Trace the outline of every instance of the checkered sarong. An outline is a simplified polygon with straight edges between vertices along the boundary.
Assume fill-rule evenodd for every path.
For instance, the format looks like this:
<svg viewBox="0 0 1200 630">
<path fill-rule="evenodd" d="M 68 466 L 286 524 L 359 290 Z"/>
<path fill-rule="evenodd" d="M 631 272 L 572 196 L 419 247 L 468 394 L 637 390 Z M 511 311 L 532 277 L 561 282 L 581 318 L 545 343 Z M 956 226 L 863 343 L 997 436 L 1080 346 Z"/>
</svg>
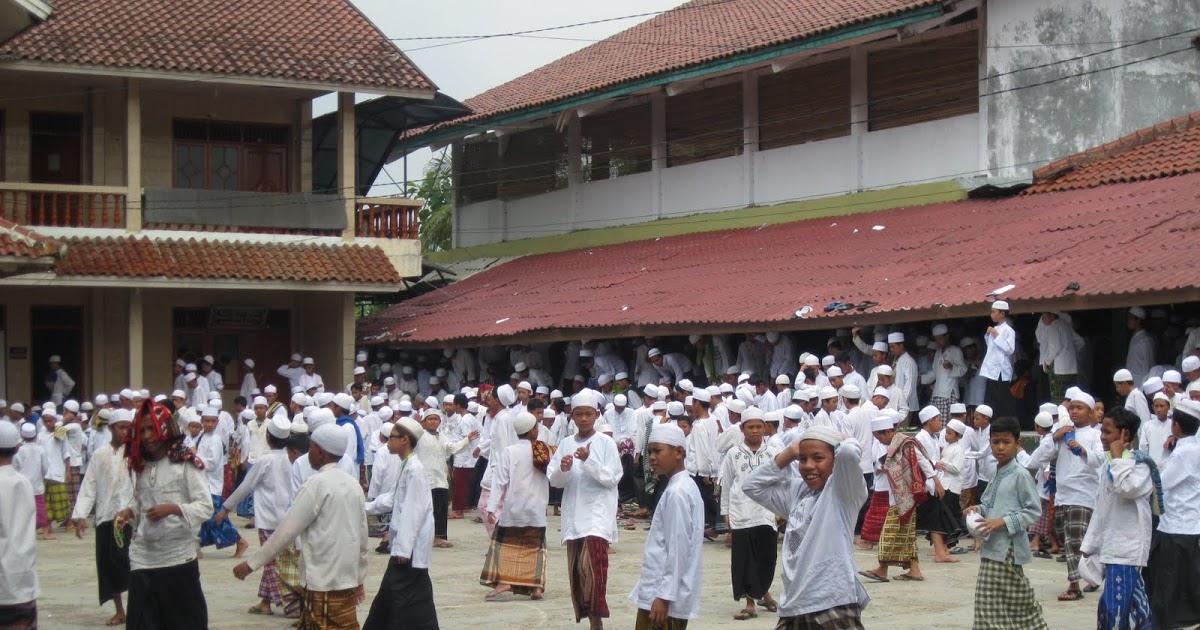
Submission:
<svg viewBox="0 0 1200 630">
<path fill-rule="evenodd" d="M 66 485 L 67 495 L 70 507 L 73 509 L 80 490 L 82 479 L 82 475 L 79 467 L 66 466 Z"/>
<path fill-rule="evenodd" d="M 1042 513 L 1038 520 L 1029 528 L 1029 534 L 1037 536 L 1053 536 L 1054 532 L 1054 508 L 1052 500 L 1045 499 L 1041 499 L 1041 507 Z"/>
<path fill-rule="evenodd" d="M 781 617 L 776 626 L 776 630 L 863 630 L 864 627 L 861 622 L 861 608 L 856 604 L 849 604 L 831 608 L 826 610 L 801 615 L 793 617 Z"/>
<path fill-rule="evenodd" d="M 277 561 L 273 560 L 263 566 L 260 581 L 258 593 L 258 597 L 279 606 L 283 603 L 279 578 L 277 574 Z M 260 528 L 258 530 L 260 546 L 267 540 L 274 531 Z"/>
<path fill-rule="evenodd" d="M 885 491 L 872 491 L 868 510 L 865 516 L 860 536 L 864 541 L 875 542 L 879 541 L 889 508 L 889 493 Z"/>
<path fill-rule="evenodd" d="M 1080 506 L 1063 505 L 1055 506 L 1054 525 L 1056 535 L 1067 559 L 1068 577 L 1068 582 L 1076 582 L 1080 580 L 1078 569 L 1081 545 L 1092 516 L 1092 509 Z"/>
<path fill-rule="evenodd" d="M 279 582 L 285 615 L 300 613 L 304 590 L 300 582 L 300 572 L 299 568 L 300 552 L 293 541 L 289 543 L 281 553 L 275 558 L 275 571 Z"/>
<path fill-rule="evenodd" d="M 893 505 L 888 510 L 879 543 L 878 556 L 879 563 L 883 566 L 898 566 L 908 570 L 912 561 L 918 559 L 918 553 L 916 543 L 916 519 L 910 518 L 907 523 L 900 523 L 898 509 Z"/>
<path fill-rule="evenodd" d="M 1024 576 L 1023 569 L 1013 562 L 1013 552 L 1010 547 L 1005 563 L 981 558 L 978 572 L 975 599 L 974 630 L 1049 630 L 1043 617 L 1042 608 L 1028 579 Z"/>
<path fill-rule="evenodd" d="M 45 487 L 46 507 L 46 514 L 51 523 L 56 523 L 65 521 L 70 516 L 72 507 L 68 496 L 66 483 L 47 480 L 44 483 Z"/>
<path fill-rule="evenodd" d="M 958 401 L 958 397 L 957 392 L 952 392 L 951 396 L 947 397 L 931 397 L 931 404 L 936 407 L 944 420 L 948 423 L 950 416 L 950 406 Z"/>
</svg>

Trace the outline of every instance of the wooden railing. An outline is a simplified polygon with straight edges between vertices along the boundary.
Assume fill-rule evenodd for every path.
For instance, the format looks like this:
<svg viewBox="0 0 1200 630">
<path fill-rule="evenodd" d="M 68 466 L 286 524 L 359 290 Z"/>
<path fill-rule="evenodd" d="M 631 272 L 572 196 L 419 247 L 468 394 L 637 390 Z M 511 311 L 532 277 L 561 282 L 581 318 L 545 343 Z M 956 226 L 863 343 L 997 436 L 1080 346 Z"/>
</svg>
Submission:
<svg viewBox="0 0 1200 630">
<path fill-rule="evenodd" d="M 124 228 L 126 217 L 126 187 L 16 183 L 0 182 L 0 217 L 28 226 L 109 228 Z"/>
<path fill-rule="evenodd" d="M 356 203 L 356 236 L 363 237 L 395 239 L 417 239 L 419 235 L 419 211 L 423 205 L 423 201 L 418 199 L 394 198 L 357 198 Z"/>
</svg>

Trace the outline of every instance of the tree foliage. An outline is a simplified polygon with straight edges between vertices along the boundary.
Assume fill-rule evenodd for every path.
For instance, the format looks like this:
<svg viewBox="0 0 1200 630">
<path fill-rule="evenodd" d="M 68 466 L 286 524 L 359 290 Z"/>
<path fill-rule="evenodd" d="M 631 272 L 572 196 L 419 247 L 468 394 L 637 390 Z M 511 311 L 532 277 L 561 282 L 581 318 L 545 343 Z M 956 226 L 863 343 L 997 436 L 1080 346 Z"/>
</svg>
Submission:
<svg viewBox="0 0 1200 630">
<path fill-rule="evenodd" d="M 426 202 L 419 212 L 419 235 L 423 253 L 442 251 L 450 248 L 453 222 L 453 197 L 451 165 L 447 151 L 443 151 L 437 158 L 426 167 L 422 180 L 417 184 L 409 184 L 409 196 L 422 199 Z"/>
</svg>

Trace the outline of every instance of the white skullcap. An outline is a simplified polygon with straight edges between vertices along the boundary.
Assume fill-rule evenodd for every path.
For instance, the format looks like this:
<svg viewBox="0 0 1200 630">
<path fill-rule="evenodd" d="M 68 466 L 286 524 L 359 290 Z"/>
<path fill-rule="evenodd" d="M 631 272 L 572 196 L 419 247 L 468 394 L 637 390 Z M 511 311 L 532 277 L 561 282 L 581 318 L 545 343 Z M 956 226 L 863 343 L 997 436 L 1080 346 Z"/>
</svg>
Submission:
<svg viewBox="0 0 1200 630">
<path fill-rule="evenodd" d="M 1161 391 L 1154 394 L 1153 401 L 1162 400 L 1168 403 L 1171 403 L 1171 398 Z"/>
<path fill-rule="evenodd" d="M 971 337 L 964 337 L 960 340 L 959 347 L 963 348 L 976 345 L 977 343 L 975 339 Z"/>
<path fill-rule="evenodd" d="M 365 375 L 366 371 L 365 367 L 361 366 L 356 366 L 353 371 L 353 375 L 357 376 L 358 375 Z"/>
<path fill-rule="evenodd" d="M 730 394 L 734 392 L 734 386 L 728 383 L 722 383 L 718 388 L 718 392 L 721 394 Z"/>
<path fill-rule="evenodd" d="M 1147 312 L 1143 307 L 1139 306 L 1131 307 L 1128 312 L 1135 317 L 1143 320 L 1147 318 Z"/>
<path fill-rule="evenodd" d="M 244 409 L 239 415 L 240 418 L 245 421 L 254 420 L 256 417 L 255 413 L 249 409 Z"/>
<path fill-rule="evenodd" d="M 1001 300 L 997 300 L 992 303 L 991 308 L 993 309 L 1007 311 L 1011 309 L 1007 301 Z"/>
<path fill-rule="evenodd" d="M 100 406 L 104 405 L 109 403 L 109 397 L 103 394 L 100 394 L 95 397 L 94 401 L 95 405 Z"/>
<path fill-rule="evenodd" d="M 842 397 L 850 399 L 858 399 L 861 395 L 861 391 L 859 387 L 851 383 L 847 383 L 840 388 L 839 392 Z"/>
<path fill-rule="evenodd" d="M 62 406 L 64 410 L 73 413 L 78 413 L 80 408 L 78 402 L 72 399 L 64 402 Z"/>
<path fill-rule="evenodd" d="M 701 335 L 693 334 L 688 337 L 690 343 L 696 343 L 696 342 L 701 340 Z"/>
<path fill-rule="evenodd" d="M 831 355 L 827 355 L 821 358 L 821 363 L 822 367 L 828 367 L 834 365 L 835 361 L 835 357 Z"/>
<path fill-rule="evenodd" d="M 991 406 L 984 404 L 976 407 L 976 412 L 985 416 L 989 418 L 993 417 L 994 412 Z"/>
<path fill-rule="evenodd" d="M 895 376 L 894 370 L 891 366 L 887 365 L 880 365 L 876 370 L 877 375 L 890 376 Z"/>
<path fill-rule="evenodd" d="M 411 412 L 413 408 L 411 401 L 407 400 L 401 400 L 398 404 L 398 411 L 403 412 Z"/>
<path fill-rule="evenodd" d="M 814 355 L 809 354 L 802 362 L 803 365 L 815 367 L 820 365 L 820 360 Z"/>
<path fill-rule="evenodd" d="M 1112 379 L 1114 383 L 1127 382 L 1133 382 L 1133 377 L 1130 370 L 1122 368 L 1116 371 Z"/>
<path fill-rule="evenodd" d="M 739 400 L 733 400 L 726 403 L 726 408 L 729 413 L 741 414 L 745 411 L 747 407 L 745 403 Z"/>
<path fill-rule="evenodd" d="M 887 353 L 889 348 L 885 342 L 880 341 L 878 342 L 874 342 L 872 346 L 872 350 L 876 352 Z"/>
<path fill-rule="evenodd" d="M 277 389 L 275 385 L 269 384 L 261 390 L 264 394 L 268 394 L 277 393 Z"/>
<path fill-rule="evenodd" d="M 736 375 L 740 373 L 740 367 L 736 365 L 728 367 L 725 373 L 727 375 Z"/>
<path fill-rule="evenodd" d="M 1175 370 L 1168 370 L 1163 373 L 1162 380 L 1165 383 L 1182 384 L 1182 376 L 1180 372 Z"/>
<path fill-rule="evenodd" d="M 617 394 L 614 398 L 614 405 L 618 407 L 624 407 L 628 405 L 628 400 L 626 396 L 622 394 Z"/>
<path fill-rule="evenodd" d="M 652 403 L 651 408 L 652 411 L 666 411 L 668 407 L 667 401 L 663 400 L 657 400 Z"/>
<path fill-rule="evenodd" d="M 880 386 L 877 386 L 873 392 L 872 397 L 877 396 L 881 396 L 887 398 L 890 402 L 891 398 L 891 395 L 888 389 Z"/>
<path fill-rule="evenodd" d="M 795 389 L 792 395 L 791 399 L 794 401 L 801 400 L 806 401 L 810 400 L 809 392 L 808 392 L 807 388 L 804 387 Z"/>
<path fill-rule="evenodd" d="M 133 421 L 133 415 L 131 410 L 120 408 L 112 411 L 108 421 L 110 425 L 124 422 L 128 423 Z"/>
<path fill-rule="evenodd" d="M 671 423 L 661 423 L 653 426 L 650 435 L 648 439 L 648 443 L 658 443 L 673 447 L 684 447 L 686 442 L 686 438 L 683 431 L 677 424 Z"/>
<path fill-rule="evenodd" d="M 184 378 L 185 382 L 190 383 L 196 381 L 197 377 L 196 372 L 186 374 Z M 132 399 L 134 394 L 131 390 L 126 390 L 125 391 L 129 391 L 130 395 L 126 397 Z M 122 393 L 123 397 L 124 397 L 124 390 Z"/>
<path fill-rule="evenodd" d="M 1150 377 L 1143 382 L 1142 389 L 1143 392 L 1148 395 L 1161 391 L 1163 388 L 1163 380 L 1158 377 Z"/>
<path fill-rule="evenodd" d="M 219 416 L 220 409 L 212 405 L 205 407 L 202 413 L 202 417 L 211 417 L 215 418 Z"/>
<path fill-rule="evenodd" d="M 840 367 L 835 365 L 829 367 L 826 371 L 827 377 L 831 378 L 844 376 L 844 374 Z"/>
<path fill-rule="evenodd" d="M 934 337 L 948 334 L 948 327 L 944 324 L 938 324 L 933 327 L 931 332 Z"/>
<path fill-rule="evenodd" d="M 941 415 L 939 410 L 935 406 L 929 405 L 920 410 L 918 415 L 921 424 L 924 424 L 936 417 Z"/>
<path fill-rule="evenodd" d="M 396 381 L 394 377 L 389 376 L 384 378 L 384 384 L 385 386 L 390 385 L 394 385 Z"/>
<path fill-rule="evenodd" d="M 798 441 L 815 440 L 823 442 L 829 445 L 835 449 L 839 446 L 842 440 L 841 433 L 836 429 L 829 426 L 820 425 L 811 427 L 802 433 Z"/>
<path fill-rule="evenodd" d="M 804 413 L 802 408 L 794 404 L 786 407 L 782 410 L 783 417 L 792 420 L 798 420 L 802 418 Z"/>
<path fill-rule="evenodd" d="M 31 422 L 21 422 L 19 431 L 21 439 L 32 440 L 36 438 L 37 434 L 37 428 L 35 424 Z"/>
<path fill-rule="evenodd" d="M 279 439 L 287 439 L 291 431 L 291 421 L 285 417 L 275 416 L 268 422 L 267 431 L 273 436 Z"/>
<path fill-rule="evenodd" d="M 513 426 L 515 433 L 519 436 L 529 432 L 537 423 L 537 419 L 533 414 L 526 412 L 522 412 L 517 414 L 513 421 Z"/>
<path fill-rule="evenodd" d="M 302 362 L 303 365 L 313 365 L 314 361 L 312 357 L 305 357 Z"/>
<path fill-rule="evenodd" d="M 694 402 L 694 398 L 690 395 L 685 397 L 683 403 L 685 407 L 692 405 Z"/>
<path fill-rule="evenodd" d="M 695 388 L 692 393 L 691 397 L 694 401 L 701 402 L 711 402 L 711 396 L 706 389 Z"/>
<path fill-rule="evenodd" d="M 947 425 L 948 428 L 956 433 L 961 437 L 965 435 L 967 428 L 965 424 L 961 420 L 955 419 L 951 419 Z"/>
<path fill-rule="evenodd" d="M 26 407 L 22 403 L 18 402 L 13 404 L 9 407 L 13 412 L 20 413 L 24 413 Z"/>
<path fill-rule="evenodd" d="M 253 399 L 252 406 L 262 406 L 266 407 L 270 405 L 269 404 L 266 398 L 262 396 L 258 396 Z"/>
<path fill-rule="evenodd" d="M 517 372 L 522 372 L 526 370 L 528 366 L 523 362 L 517 362 L 514 366 L 514 370 Z"/>
<path fill-rule="evenodd" d="M 410 366 L 405 365 L 401 369 L 401 374 L 404 375 L 412 375 L 413 373 L 413 368 Z"/>
<path fill-rule="evenodd" d="M 7 449 L 13 449 L 20 445 L 22 440 L 20 432 L 16 426 L 10 422 L 0 422 L 0 448 Z"/>
<path fill-rule="evenodd" d="M 1058 411 L 1058 405 L 1051 403 L 1045 403 L 1039 406 L 1039 412 L 1044 412 L 1052 416 L 1057 415 Z"/>
<path fill-rule="evenodd" d="M 292 395 L 290 401 L 296 404 L 303 406 L 307 402 L 308 398 L 305 394 L 301 392 L 297 392 Z"/>
<path fill-rule="evenodd" d="M 476 414 L 479 412 L 480 408 L 479 404 L 474 401 L 469 401 L 467 407 L 468 412 L 472 414 Z"/>
<path fill-rule="evenodd" d="M 691 392 L 695 389 L 693 383 L 688 379 L 681 379 L 676 385 L 677 389 L 686 392 Z"/>
<path fill-rule="evenodd" d="M 448 394 L 443 397 L 442 403 L 453 403 L 455 398 L 453 394 Z"/>
<path fill-rule="evenodd" d="M 905 342 L 905 337 L 903 333 L 898 332 L 894 332 L 889 334 L 887 338 L 887 344 L 897 344 Z"/>
<path fill-rule="evenodd" d="M 751 375 L 748 373 L 743 373 L 738 376 L 737 381 L 738 385 L 745 383 L 750 379 Z"/>
<path fill-rule="evenodd" d="M 1034 424 L 1043 428 L 1051 428 L 1054 424 L 1054 419 L 1052 415 L 1043 411 L 1035 415 Z"/>
<path fill-rule="evenodd" d="M 405 432 L 411 435 L 413 439 L 413 445 L 415 449 L 416 441 L 420 440 L 425 433 L 424 429 L 421 424 L 414 419 L 409 417 L 402 417 L 394 424 Z"/>
<path fill-rule="evenodd" d="M 759 420 L 763 420 L 764 414 L 760 407 L 754 406 L 749 406 L 741 413 L 741 418 L 743 422 L 756 419 Z"/>
<path fill-rule="evenodd" d="M 602 410 L 601 402 L 605 399 L 592 389 L 584 389 L 571 397 L 571 404 L 572 408 L 589 407 L 594 409 L 598 412 Z"/>
<path fill-rule="evenodd" d="M 533 388 L 531 384 L 527 381 L 520 381 L 518 384 L 517 389 L 523 389 L 532 392 Z"/>
<path fill-rule="evenodd" d="M 427 397 L 424 401 L 425 406 L 427 407 L 435 409 L 439 407 L 439 402 L 436 397 L 431 395 Z"/>
<path fill-rule="evenodd" d="M 1079 391 L 1071 398 L 1071 402 L 1077 402 L 1085 404 L 1089 408 L 1095 408 L 1095 398 L 1086 392 Z"/>
<path fill-rule="evenodd" d="M 348 444 L 347 435 L 341 426 L 331 423 L 323 424 L 312 430 L 310 441 L 332 456 L 340 458 L 346 451 Z"/>
<path fill-rule="evenodd" d="M 589 358 L 594 356 L 594 352 L 585 348 L 580 350 L 579 355 L 582 358 Z"/>
<path fill-rule="evenodd" d="M 1187 414 L 1195 417 L 1200 418 L 1200 403 L 1189 398 L 1185 398 L 1176 403 L 1176 411 L 1182 411 Z"/>
<path fill-rule="evenodd" d="M 838 396 L 837 390 L 831 386 L 823 386 L 819 391 L 819 399 L 824 400 L 835 398 Z"/>
<path fill-rule="evenodd" d="M 952 403 L 949 410 L 951 415 L 966 414 L 968 409 L 964 403 Z"/>
<path fill-rule="evenodd" d="M 1200 369 L 1200 357 L 1192 355 L 1184 358 L 1182 362 L 1182 370 L 1185 372 L 1192 372 Z"/>
<path fill-rule="evenodd" d="M 330 425 L 336 423 L 336 418 L 332 410 L 325 408 L 319 408 L 312 411 L 308 418 L 310 428 L 314 433 L 320 427 L 328 424 Z"/>
<path fill-rule="evenodd" d="M 781 385 L 789 385 L 791 381 L 790 377 L 786 374 L 779 374 L 775 380 L 776 384 Z"/>
<path fill-rule="evenodd" d="M 379 395 L 371 397 L 369 402 L 370 406 L 374 407 L 386 405 L 385 399 Z"/>
<path fill-rule="evenodd" d="M 871 431 L 873 432 L 889 430 L 894 428 L 895 424 L 895 420 L 893 416 L 889 414 L 880 414 L 871 421 Z"/>
<path fill-rule="evenodd" d="M 658 398 L 664 399 L 670 396 L 670 390 L 665 386 L 660 385 L 658 388 Z"/>
<path fill-rule="evenodd" d="M 550 395 L 550 389 L 545 386 L 538 386 L 535 390 L 537 394 L 542 395 Z"/>
<path fill-rule="evenodd" d="M 517 397 L 513 388 L 508 384 L 503 384 L 495 389 L 495 393 L 499 402 L 505 407 L 510 407 L 517 401 Z"/>
<path fill-rule="evenodd" d="M 351 395 L 344 393 L 340 393 L 333 395 L 331 401 L 337 406 L 348 411 L 355 407 L 355 401 Z"/>
<path fill-rule="evenodd" d="M 669 416 L 684 416 L 685 414 L 684 403 L 677 401 L 673 401 L 667 404 L 667 410 Z"/>
</svg>

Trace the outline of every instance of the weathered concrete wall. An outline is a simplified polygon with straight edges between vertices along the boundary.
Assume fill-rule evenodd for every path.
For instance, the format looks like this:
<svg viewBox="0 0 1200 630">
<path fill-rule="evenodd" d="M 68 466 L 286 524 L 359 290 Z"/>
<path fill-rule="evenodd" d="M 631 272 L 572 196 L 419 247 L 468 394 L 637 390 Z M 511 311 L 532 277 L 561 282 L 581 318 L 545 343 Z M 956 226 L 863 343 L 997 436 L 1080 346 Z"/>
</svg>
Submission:
<svg viewBox="0 0 1200 630">
<path fill-rule="evenodd" d="M 1112 140 L 1134 131 L 1200 109 L 1200 51 L 1189 47 L 1191 34 L 1142 44 L 1134 44 L 1200 24 L 1200 1 L 1183 0 L 989 0 L 986 5 L 986 68 L 990 79 L 984 83 L 984 93 L 1011 90 L 985 98 L 988 129 L 987 165 L 994 175 L 1022 175 L 1047 162 Z M 1187 50 L 1148 61 L 1141 60 L 1179 49 Z M 1051 64 L 1043 68 L 1013 73 L 1013 70 Z M 1092 53 L 1102 53 L 1062 63 Z M 1124 68 L 1104 69 L 1129 63 Z M 1068 77 L 1090 71 L 1095 73 Z"/>
</svg>

